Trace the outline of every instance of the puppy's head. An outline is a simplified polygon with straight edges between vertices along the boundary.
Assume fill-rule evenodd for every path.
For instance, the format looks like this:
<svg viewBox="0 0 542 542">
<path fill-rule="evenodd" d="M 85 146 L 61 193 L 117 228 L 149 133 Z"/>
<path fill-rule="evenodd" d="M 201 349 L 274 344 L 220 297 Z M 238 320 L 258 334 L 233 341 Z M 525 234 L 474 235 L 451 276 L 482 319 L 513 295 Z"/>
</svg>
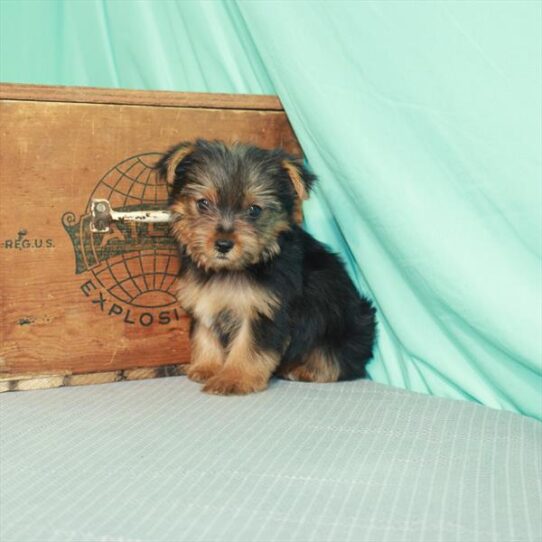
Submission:
<svg viewBox="0 0 542 542">
<path fill-rule="evenodd" d="M 301 201 L 307 198 L 315 178 L 299 161 L 280 150 L 266 150 L 247 145 L 237 144 L 229 146 L 219 141 L 199 141 L 182 143 L 169 150 L 157 165 L 162 176 L 170 186 L 170 209 L 173 215 L 172 231 L 177 240 L 186 248 L 186 252 L 197 265 L 207 270 L 240 270 L 256 263 L 269 260 L 280 252 L 278 240 L 280 234 L 301 221 Z"/>
</svg>

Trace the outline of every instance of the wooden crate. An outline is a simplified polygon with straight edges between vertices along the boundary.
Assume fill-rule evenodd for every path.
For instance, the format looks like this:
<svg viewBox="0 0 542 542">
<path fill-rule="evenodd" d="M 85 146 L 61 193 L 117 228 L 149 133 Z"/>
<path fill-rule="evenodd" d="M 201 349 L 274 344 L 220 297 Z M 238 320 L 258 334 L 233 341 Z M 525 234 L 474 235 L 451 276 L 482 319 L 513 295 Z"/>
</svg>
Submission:
<svg viewBox="0 0 542 542">
<path fill-rule="evenodd" d="M 109 234 L 92 233 L 89 228 L 89 207 L 91 198 L 107 198 L 116 210 L 164 209 L 168 192 L 151 167 L 163 151 L 176 142 L 198 138 L 247 141 L 268 148 L 280 146 L 295 154 L 301 152 L 278 98 L 272 96 L 197 94 L 2 84 L 0 88 L 0 390 L 34 388 L 174 374 L 178 365 L 189 361 L 188 322 L 175 300 L 175 278 L 179 265 L 175 246 L 164 224 L 115 225 Z"/>
</svg>

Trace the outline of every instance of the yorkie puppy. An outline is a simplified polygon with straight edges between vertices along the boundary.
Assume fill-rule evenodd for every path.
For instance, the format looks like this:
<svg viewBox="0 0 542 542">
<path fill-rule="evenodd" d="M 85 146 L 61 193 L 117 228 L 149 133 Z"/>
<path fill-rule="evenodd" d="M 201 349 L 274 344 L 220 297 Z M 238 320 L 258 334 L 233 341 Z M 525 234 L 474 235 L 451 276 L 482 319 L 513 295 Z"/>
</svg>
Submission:
<svg viewBox="0 0 542 542">
<path fill-rule="evenodd" d="M 178 296 L 181 306 L 191 317 L 191 362 L 186 372 L 190 379 L 204 384 L 203 391 L 216 394 L 245 394 L 266 389 L 272 375 L 296 381 L 329 382 L 359 378 L 365 376 L 365 366 L 371 357 L 375 335 L 375 311 L 370 302 L 359 295 L 339 258 L 301 228 L 301 202 L 307 198 L 315 179 L 300 161 L 279 150 L 267 150 L 243 144 L 228 146 L 221 141 L 183 142 L 169 150 L 156 166 L 170 186 L 170 209 L 172 213 L 172 232 L 179 244 L 181 255 Z"/>
</svg>

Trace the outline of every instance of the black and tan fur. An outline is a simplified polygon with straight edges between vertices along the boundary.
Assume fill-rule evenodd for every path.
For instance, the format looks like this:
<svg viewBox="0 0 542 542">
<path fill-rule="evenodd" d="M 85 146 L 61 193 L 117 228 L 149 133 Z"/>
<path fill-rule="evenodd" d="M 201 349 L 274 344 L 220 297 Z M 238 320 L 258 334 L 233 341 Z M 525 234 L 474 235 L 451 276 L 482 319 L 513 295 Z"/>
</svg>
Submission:
<svg viewBox="0 0 542 542">
<path fill-rule="evenodd" d="M 364 377 L 366 364 L 371 357 L 375 334 L 375 312 L 369 301 L 359 295 L 338 257 L 300 228 L 302 201 L 307 198 L 315 179 L 300 161 L 279 150 L 267 150 L 240 144 L 228 146 L 220 141 L 198 141 L 179 144 L 170 150 L 157 165 L 163 177 L 170 185 L 170 208 L 173 216 L 172 231 L 179 244 L 182 260 L 179 282 L 178 298 L 183 308 L 192 318 L 191 334 L 192 360 L 186 374 L 193 380 L 204 383 L 203 391 L 219 394 L 245 394 L 265 389 L 273 374 L 292 380 L 326 382 Z"/>
</svg>

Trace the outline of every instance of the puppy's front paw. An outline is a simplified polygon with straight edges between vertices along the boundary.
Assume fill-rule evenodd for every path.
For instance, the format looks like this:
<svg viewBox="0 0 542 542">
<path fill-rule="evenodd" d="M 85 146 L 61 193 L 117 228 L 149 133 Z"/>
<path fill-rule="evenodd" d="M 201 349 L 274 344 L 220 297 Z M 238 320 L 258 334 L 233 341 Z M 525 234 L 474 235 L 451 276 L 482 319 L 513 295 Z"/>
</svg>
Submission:
<svg viewBox="0 0 542 542">
<path fill-rule="evenodd" d="M 224 371 L 209 379 L 203 387 L 202 391 L 212 394 L 221 395 L 243 395 L 264 390 L 267 386 L 267 382 L 253 377 L 236 373 L 229 373 Z"/>
<path fill-rule="evenodd" d="M 201 383 L 205 382 L 214 376 L 221 371 L 223 365 L 196 365 L 192 366 L 188 366 L 185 372 L 189 379 L 196 382 Z"/>
</svg>

